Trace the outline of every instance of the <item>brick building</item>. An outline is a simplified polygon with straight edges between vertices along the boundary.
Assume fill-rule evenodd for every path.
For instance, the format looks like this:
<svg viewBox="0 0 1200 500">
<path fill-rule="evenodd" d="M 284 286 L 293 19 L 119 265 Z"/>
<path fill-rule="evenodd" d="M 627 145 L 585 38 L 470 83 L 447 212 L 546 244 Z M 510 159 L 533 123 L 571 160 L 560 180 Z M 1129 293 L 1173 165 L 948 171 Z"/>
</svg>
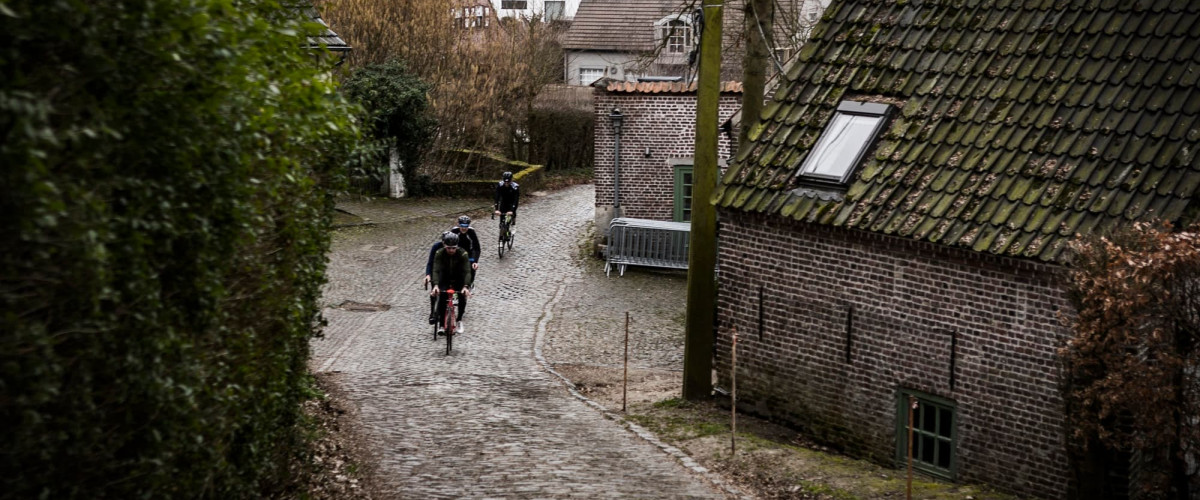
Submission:
<svg viewBox="0 0 1200 500">
<path fill-rule="evenodd" d="M 1057 314 L 1071 314 L 1060 281 L 1069 242 L 1076 234 L 1105 231 L 1133 221 L 1163 219 L 1183 224 L 1196 219 L 1200 139 L 1200 5 L 1188 2 L 1039 2 L 835 0 L 787 73 L 787 81 L 765 108 L 749 146 L 723 176 L 712 201 L 718 205 L 720 282 L 716 366 L 722 387 L 729 388 L 731 329 L 738 328 L 738 407 L 807 427 L 848 453 L 899 466 L 907 453 L 907 397 L 916 397 L 914 454 L 919 471 L 945 479 L 987 483 L 1025 497 L 1066 498 L 1073 486 L 1056 352 L 1069 335 Z"/>
<path fill-rule="evenodd" d="M 598 236 L 602 238 L 614 214 L 614 204 L 620 202 L 620 216 L 659 220 L 690 220 L 692 158 L 695 150 L 695 129 L 696 85 L 668 82 L 625 82 L 609 81 L 600 83 L 594 90 L 595 116 L 595 168 L 596 224 Z M 719 106 L 720 119 L 723 124 L 740 108 L 741 86 L 740 82 L 726 82 L 722 84 Z M 728 132 L 721 132 L 719 158 L 724 161 L 730 157 L 731 138 L 736 141 L 735 130 L 730 128 Z M 616 144 L 615 128 L 611 116 L 614 109 L 620 110 L 622 126 L 619 165 L 615 162 Z M 614 194 L 614 186 L 619 183 L 620 189 L 619 201 Z M 618 165 L 620 178 L 618 182 L 615 173 Z"/>
</svg>

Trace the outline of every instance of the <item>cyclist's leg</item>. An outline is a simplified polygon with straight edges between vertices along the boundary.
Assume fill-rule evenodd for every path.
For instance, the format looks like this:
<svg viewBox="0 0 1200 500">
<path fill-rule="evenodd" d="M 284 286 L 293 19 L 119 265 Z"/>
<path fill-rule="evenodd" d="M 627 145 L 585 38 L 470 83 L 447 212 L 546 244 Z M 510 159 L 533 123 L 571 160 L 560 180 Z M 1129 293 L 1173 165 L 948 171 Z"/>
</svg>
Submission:
<svg viewBox="0 0 1200 500">
<path fill-rule="evenodd" d="M 438 292 L 436 299 L 437 304 L 436 311 L 436 316 L 435 320 L 440 328 L 445 328 L 444 321 L 449 294 L 442 292 Z"/>
<path fill-rule="evenodd" d="M 428 320 L 430 324 L 436 323 L 437 319 L 437 297 L 432 295 L 431 294 L 429 301 L 430 311 Z"/>
</svg>

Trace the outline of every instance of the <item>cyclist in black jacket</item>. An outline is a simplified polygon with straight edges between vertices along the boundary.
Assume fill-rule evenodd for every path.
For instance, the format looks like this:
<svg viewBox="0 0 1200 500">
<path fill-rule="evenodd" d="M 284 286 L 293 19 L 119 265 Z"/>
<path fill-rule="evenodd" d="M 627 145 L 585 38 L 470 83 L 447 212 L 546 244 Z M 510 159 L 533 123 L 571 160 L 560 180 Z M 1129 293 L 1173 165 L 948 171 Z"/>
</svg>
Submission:
<svg viewBox="0 0 1200 500">
<path fill-rule="evenodd" d="M 431 248 L 429 252 L 425 269 L 424 281 L 427 287 L 430 283 L 433 263 L 437 251 L 443 248 L 443 241 L 450 231 L 446 231 L 441 234 Z M 436 323 L 437 319 L 436 310 L 437 300 L 436 296 L 430 295 L 430 311 L 428 321 L 431 325 Z"/>
<path fill-rule="evenodd" d="M 470 282 L 473 282 L 478 265 L 478 261 L 481 254 L 481 243 L 479 238 L 474 229 L 470 227 L 471 221 L 469 216 L 463 215 L 458 218 L 458 226 L 449 231 L 450 234 L 455 234 L 459 236 L 459 246 L 467 253 L 471 266 L 471 271 Z M 463 325 L 461 319 L 466 310 L 467 302 L 467 295 L 460 295 L 460 299 L 458 303 L 458 332 L 463 333 Z"/>
<path fill-rule="evenodd" d="M 448 233 L 443 236 L 443 248 L 436 251 L 431 268 L 431 278 L 433 286 L 430 292 L 431 296 L 440 298 L 437 302 L 436 320 L 440 320 L 445 313 L 447 300 L 451 297 L 444 291 L 454 289 L 460 292 L 459 297 L 464 299 L 471 294 L 470 287 L 473 278 L 469 260 L 465 253 L 458 248 L 459 240 L 459 234 Z M 461 321 L 462 311 L 460 308 L 455 321 Z M 445 326 L 439 324 L 439 332 Z"/>
<path fill-rule="evenodd" d="M 518 204 L 519 206 L 519 185 L 513 181 L 513 176 L 512 172 L 504 172 L 501 180 L 496 188 L 494 208 L 494 214 L 502 216 L 506 213 L 512 213 L 512 218 L 511 225 L 515 226 Z"/>
<path fill-rule="evenodd" d="M 460 236 L 459 246 L 467 251 L 471 263 L 473 271 L 478 269 L 478 262 L 481 255 L 481 242 L 476 232 L 471 226 L 471 217 L 465 215 L 458 217 L 457 226 L 453 228 L 449 231 Z"/>
</svg>

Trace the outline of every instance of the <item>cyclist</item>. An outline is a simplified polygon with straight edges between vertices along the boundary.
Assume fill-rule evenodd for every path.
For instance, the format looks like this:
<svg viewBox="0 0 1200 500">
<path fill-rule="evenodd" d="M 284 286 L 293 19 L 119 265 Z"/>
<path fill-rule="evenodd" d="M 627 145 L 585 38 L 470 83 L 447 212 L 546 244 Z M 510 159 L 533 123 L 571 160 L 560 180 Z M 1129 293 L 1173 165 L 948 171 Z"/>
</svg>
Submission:
<svg viewBox="0 0 1200 500">
<path fill-rule="evenodd" d="M 442 322 L 450 295 L 443 291 L 452 289 L 460 291 L 460 297 L 469 297 L 471 293 L 469 288 L 472 283 L 472 275 L 470 262 L 465 252 L 459 249 L 459 234 L 448 233 L 443 236 L 442 243 L 443 247 L 436 251 L 431 268 L 431 279 L 433 286 L 430 292 L 431 296 L 438 297 L 435 321 L 439 321 L 438 332 L 444 332 L 445 326 Z M 462 333 L 461 322 L 462 310 L 460 308 L 455 321 L 460 322 L 459 332 Z"/>
<path fill-rule="evenodd" d="M 471 221 L 470 216 L 462 215 L 457 220 L 457 226 L 442 234 L 443 239 L 446 234 L 459 234 L 459 245 L 467 254 L 471 263 L 472 283 L 478 266 L 478 261 L 481 254 L 481 243 L 474 229 L 470 227 Z M 427 260 L 424 279 L 426 283 L 430 283 L 432 263 L 437 250 L 443 247 L 442 238 L 439 238 L 431 248 Z M 429 323 L 433 324 L 436 319 L 436 298 L 431 296 L 430 301 L 430 310 Z M 464 314 L 467 303 L 466 295 L 460 295 L 458 304 L 459 318 Z M 459 328 L 461 333 L 461 324 Z"/>
<path fill-rule="evenodd" d="M 478 261 L 481 254 L 481 242 L 476 232 L 471 226 L 471 218 L 465 214 L 457 218 L 457 227 L 452 228 L 449 232 L 459 235 L 460 239 L 459 243 L 461 247 L 465 249 L 472 264 L 472 271 L 478 270 Z M 465 237 L 468 241 L 463 241 Z"/>
<path fill-rule="evenodd" d="M 443 247 L 443 240 L 450 231 L 446 231 L 441 234 L 431 248 L 428 255 L 425 270 L 424 281 L 427 286 L 430 284 L 433 261 L 437 251 Z M 430 309 L 428 321 L 432 326 L 437 320 L 436 308 L 437 300 L 436 296 L 431 294 L 429 302 L 430 304 Z"/>
<path fill-rule="evenodd" d="M 481 242 L 474 229 L 470 227 L 471 221 L 470 216 L 462 215 L 457 220 L 458 225 L 450 230 L 449 233 L 459 235 L 459 246 L 466 252 L 471 263 L 471 280 L 472 284 L 478 267 L 478 261 L 481 254 Z M 465 313 L 467 302 L 467 295 L 460 295 L 458 305 L 458 330 L 461 334 L 462 330 L 461 319 Z"/>
<path fill-rule="evenodd" d="M 494 208 L 494 215 L 509 214 L 513 215 L 511 225 L 515 226 L 518 204 L 519 206 L 519 185 L 513 181 L 513 176 L 512 172 L 504 172 L 501 180 L 496 188 Z"/>
</svg>

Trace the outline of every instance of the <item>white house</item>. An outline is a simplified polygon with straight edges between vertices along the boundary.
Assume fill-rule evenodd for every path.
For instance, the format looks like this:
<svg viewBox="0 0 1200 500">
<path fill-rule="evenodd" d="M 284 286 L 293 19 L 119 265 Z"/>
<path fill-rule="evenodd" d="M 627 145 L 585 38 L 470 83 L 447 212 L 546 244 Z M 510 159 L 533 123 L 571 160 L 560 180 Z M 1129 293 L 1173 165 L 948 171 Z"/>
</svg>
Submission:
<svg viewBox="0 0 1200 500">
<path fill-rule="evenodd" d="M 628 81 L 668 79 L 689 82 L 696 75 L 688 57 L 699 42 L 699 28 L 694 17 L 697 4 L 690 0 L 580 0 L 564 40 L 564 80 L 570 85 L 589 85 L 602 78 Z M 796 47 L 801 45 L 829 0 L 776 0 L 774 47 L 776 60 L 781 64 L 791 57 Z M 741 62 L 744 51 L 743 0 L 727 0 L 724 7 L 722 53 L 722 80 L 741 80 Z"/>
<path fill-rule="evenodd" d="M 500 18 L 514 17 L 523 18 L 531 18 L 537 15 L 546 20 L 569 20 L 573 18 L 578 9 L 581 0 L 490 0 L 496 12 Z"/>
</svg>

